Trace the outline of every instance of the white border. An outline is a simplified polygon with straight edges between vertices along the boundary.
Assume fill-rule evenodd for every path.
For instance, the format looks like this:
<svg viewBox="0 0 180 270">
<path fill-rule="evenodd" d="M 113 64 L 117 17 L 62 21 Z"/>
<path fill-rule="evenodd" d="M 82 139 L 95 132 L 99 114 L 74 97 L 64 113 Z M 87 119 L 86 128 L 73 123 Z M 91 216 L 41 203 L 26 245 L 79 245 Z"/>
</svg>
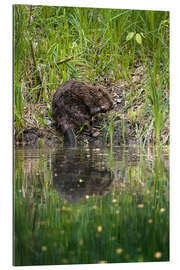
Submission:
<svg viewBox="0 0 180 270">
<path fill-rule="evenodd" d="M 80 265 L 58 266 L 49 266 L 49 269 L 91 269 L 95 267 L 98 269 L 118 269 L 121 267 L 124 269 L 139 269 L 157 269 L 163 266 L 163 269 L 175 269 L 180 264 L 179 245 L 179 230 L 180 226 L 179 219 L 179 210 L 180 206 L 179 199 L 179 172 L 178 167 L 180 166 L 179 149 L 180 134 L 178 128 L 180 126 L 179 121 L 180 112 L 179 111 L 180 106 L 179 89 L 180 82 L 179 81 L 180 50 L 179 33 L 179 12 L 178 1 L 153 0 L 149 1 L 128 0 L 124 1 L 112 0 L 111 1 L 103 0 L 92 1 L 88 0 L 84 1 L 80 0 L 58 0 L 16 1 L 8 0 L 1 3 L 0 17 L 1 35 L 1 47 L 0 51 L 1 55 L 1 104 L 0 108 L 1 110 L 0 135 L 1 148 L 0 162 L 2 170 L 1 177 L 1 193 L 0 197 L 1 201 L 0 205 L 1 207 L 1 226 L 0 230 L 1 234 L 1 246 L 0 255 L 1 253 L 0 266 L 4 269 L 12 269 L 12 181 L 12 4 L 21 4 L 69 6 L 96 7 L 130 9 L 170 10 L 171 14 L 171 100 L 171 186 L 171 263 L 141 263 L 117 264 L 95 265 Z M 38 269 L 47 269 L 48 267 L 43 266 Z M 28 267 L 28 269 L 34 269 L 34 267 Z M 21 267 L 15 267 L 18 269 Z"/>
<path fill-rule="evenodd" d="M 154 0 L 149 1 L 137 0 L 135 1 L 131 0 L 121 1 L 113 0 L 109 1 L 105 0 L 86 0 L 88 1 L 80 0 L 38 0 L 34 1 L 26 0 L 18 0 L 16 1 L 11 1 L 11 3 L 20 4 L 28 4 L 41 5 L 45 5 L 56 6 L 54 5 L 61 6 L 69 6 L 90 7 L 100 7 L 109 8 L 130 9 L 141 9 L 162 10 L 170 10 L 172 7 L 172 0 L 171 2 L 167 0 L 158 0 L 160 1 Z"/>
</svg>

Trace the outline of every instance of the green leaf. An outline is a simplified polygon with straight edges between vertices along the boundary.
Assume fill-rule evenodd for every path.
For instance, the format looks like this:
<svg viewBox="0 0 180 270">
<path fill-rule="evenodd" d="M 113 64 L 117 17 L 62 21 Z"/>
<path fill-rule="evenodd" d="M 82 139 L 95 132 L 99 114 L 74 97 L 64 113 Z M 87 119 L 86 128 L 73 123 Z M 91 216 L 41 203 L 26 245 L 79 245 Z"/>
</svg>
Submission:
<svg viewBox="0 0 180 270">
<path fill-rule="evenodd" d="M 135 37 L 137 42 L 137 43 L 141 45 L 142 43 L 142 38 L 140 34 L 138 32 Z"/>
<path fill-rule="evenodd" d="M 132 39 L 134 35 L 134 32 L 129 32 L 127 36 L 126 37 L 126 41 L 128 41 Z"/>
</svg>

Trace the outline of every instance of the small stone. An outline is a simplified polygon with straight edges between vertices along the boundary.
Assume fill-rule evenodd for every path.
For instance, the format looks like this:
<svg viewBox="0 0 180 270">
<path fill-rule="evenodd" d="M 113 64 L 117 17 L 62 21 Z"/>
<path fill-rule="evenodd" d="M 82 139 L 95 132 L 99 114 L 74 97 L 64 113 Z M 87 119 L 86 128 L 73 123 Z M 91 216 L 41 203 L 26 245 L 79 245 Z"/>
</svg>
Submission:
<svg viewBox="0 0 180 270">
<path fill-rule="evenodd" d="M 117 104 L 118 103 L 121 103 L 121 99 L 116 99 Z"/>
<path fill-rule="evenodd" d="M 100 134 L 100 132 L 98 131 L 95 132 L 91 135 L 94 137 L 98 137 Z"/>
</svg>

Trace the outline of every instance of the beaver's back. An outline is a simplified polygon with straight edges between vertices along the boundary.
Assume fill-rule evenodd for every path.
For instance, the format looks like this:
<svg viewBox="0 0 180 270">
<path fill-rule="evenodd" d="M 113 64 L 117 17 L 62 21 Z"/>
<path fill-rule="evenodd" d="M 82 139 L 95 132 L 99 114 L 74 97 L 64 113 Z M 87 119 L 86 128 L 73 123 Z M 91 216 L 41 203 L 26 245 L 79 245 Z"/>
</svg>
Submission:
<svg viewBox="0 0 180 270">
<path fill-rule="evenodd" d="M 111 98 L 108 92 L 101 86 L 97 87 L 73 80 L 65 82 L 58 88 L 53 97 L 52 107 L 52 111 L 57 127 L 61 129 L 63 133 L 67 128 L 73 128 L 77 127 L 90 120 L 95 113 L 109 111 L 112 107 L 113 103 Z"/>
</svg>

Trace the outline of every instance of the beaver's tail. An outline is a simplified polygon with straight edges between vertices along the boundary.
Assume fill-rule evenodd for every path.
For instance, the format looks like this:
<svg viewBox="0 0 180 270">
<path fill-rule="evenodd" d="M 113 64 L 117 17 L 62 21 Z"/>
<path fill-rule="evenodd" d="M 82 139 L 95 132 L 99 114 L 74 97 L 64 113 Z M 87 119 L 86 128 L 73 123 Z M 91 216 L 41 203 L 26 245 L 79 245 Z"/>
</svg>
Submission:
<svg viewBox="0 0 180 270">
<path fill-rule="evenodd" d="M 66 129 L 66 130 L 64 134 L 64 145 L 66 146 L 75 147 L 76 145 L 76 138 L 74 133 L 72 129 L 73 128 L 70 128 Z"/>
</svg>

